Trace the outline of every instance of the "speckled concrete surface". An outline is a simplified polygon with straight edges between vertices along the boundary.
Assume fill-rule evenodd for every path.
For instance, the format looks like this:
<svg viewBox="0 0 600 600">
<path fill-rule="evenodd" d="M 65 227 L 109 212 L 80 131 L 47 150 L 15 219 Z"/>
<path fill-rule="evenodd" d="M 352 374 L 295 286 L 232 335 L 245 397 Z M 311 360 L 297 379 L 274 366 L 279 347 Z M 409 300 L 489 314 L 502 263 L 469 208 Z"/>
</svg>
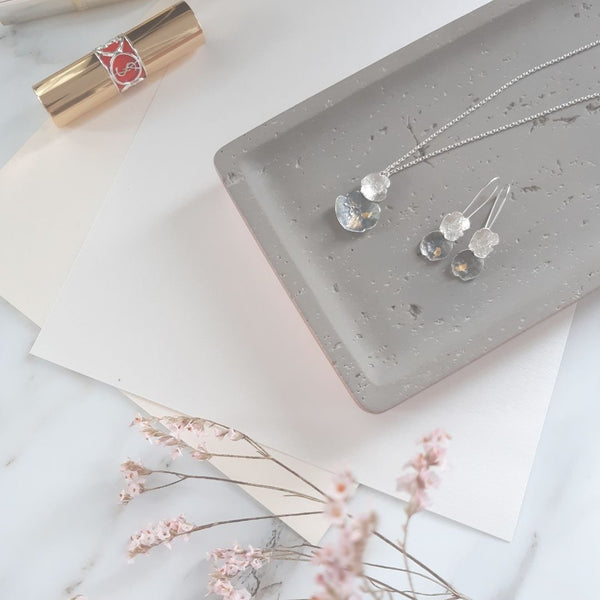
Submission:
<svg viewBox="0 0 600 600">
<path fill-rule="evenodd" d="M 378 225 L 366 234 L 352 234 L 339 227 L 333 211 L 335 197 L 358 186 L 361 176 L 385 167 L 437 128 L 520 72 L 595 39 L 600 25 L 600 1 L 574 3 L 557 0 L 531 0 L 527 2 L 495 2 L 375 64 L 279 116 L 221 149 L 215 160 L 226 186 L 284 284 L 356 400 L 366 409 L 377 412 L 389 408 L 467 364 L 600 285 L 600 173 L 597 166 L 600 126 L 600 101 L 587 102 L 436 158 L 394 176 Z M 502 241 L 486 261 L 485 272 L 473 282 L 462 283 L 450 274 L 449 261 L 428 264 L 416 251 L 422 236 L 438 227 L 442 214 L 463 208 L 486 181 L 496 175 L 513 185 L 513 194 L 494 227 Z M 598 47 L 520 82 L 431 143 L 428 151 L 587 94 L 600 91 L 599 51 Z M 473 229 L 454 246 L 456 252 L 466 247 L 473 231 L 485 222 L 485 213 L 473 219 Z"/>
</svg>

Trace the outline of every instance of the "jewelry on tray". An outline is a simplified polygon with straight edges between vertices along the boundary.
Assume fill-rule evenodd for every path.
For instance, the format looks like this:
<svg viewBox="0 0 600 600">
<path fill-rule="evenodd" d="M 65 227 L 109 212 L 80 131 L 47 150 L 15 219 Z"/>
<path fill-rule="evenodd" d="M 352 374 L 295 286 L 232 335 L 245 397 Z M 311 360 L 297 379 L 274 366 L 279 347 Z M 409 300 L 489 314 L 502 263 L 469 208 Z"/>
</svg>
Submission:
<svg viewBox="0 0 600 600">
<path fill-rule="evenodd" d="M 496 194 L 499 188 L 496 184 L 500 179 L 494 176 L 476 195 L 462 212 L 457 211 L 446 214 L 441 221 L 439 229 L 428 234 L 421 240 L 419 248 L 422 255 L 429 261 L 437 261 L 445 259 L 451 252 L 455 241 L 461 238 L 470 227 L 470 218 L 485 206 Z"/>
<path fill-rule="evenodd" d="M 600 45 L 600 38 L 529 69 L 514 77 L 435 131 L 406 153 L 379 172 L 371 173 L 362 178 L 360 189 L 338 196 L 335 201 L 335 214 L 340 225 L 348 231 L 362 233 L 375 227 L 381 215 L 381 208 L 378 203 L 386 197 L 390 184 L 390 178 L 397 173 L 428 160 L 466 145 L 540 119 L 554 113 L 578 104 L 600 98 L 600 92 L 591 93 L 544 110 L 531 115 L 455 142 L 437 150 L 421 154 L 416 158 L 411 158 L 434 139 L 508 89 L 520 81 L 542 70 L 596 47 Z"/>
<path fill-rule="evenodd" d="M 505 204 L 510 194 L 511 186 L 509 185 L 502 188 L 495 200 L 485 225 L 474 233 L 469 243 L 468 248 L 458 253 L 453 259 L 451 263 L 451 270 L 454 275 L 464 281 L 468 281 L 477 277 L 483 270 L 486 257 L 493 251 L 494 247 L 498 245 L 500 240 L 499 235 L 491 230 Z"/>
</svg>

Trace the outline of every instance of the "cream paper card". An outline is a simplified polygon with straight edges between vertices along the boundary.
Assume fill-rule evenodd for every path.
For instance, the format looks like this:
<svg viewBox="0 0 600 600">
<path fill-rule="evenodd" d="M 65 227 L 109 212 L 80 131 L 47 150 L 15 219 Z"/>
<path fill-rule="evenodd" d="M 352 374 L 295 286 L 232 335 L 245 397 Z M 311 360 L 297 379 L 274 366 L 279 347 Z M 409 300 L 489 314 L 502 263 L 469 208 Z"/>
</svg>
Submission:
<svg viewBox="0 0 600 600">
<path fill-rule="evenodd" d="M 574 309 L 562 312 L 385 415 L 366 415 L 355 406 L 279 284 L 221 186 L 211 164 L 213 151 L 235 136 L 412 39 L 451 18 L 452 8 L 439 1 L 422 15 L 419 3 L 368 3 L 379 19 L 369 31 L 377 31 L 371 44 L 353 44 L 351 40 L 365 39 L 363 12 L 358 5 L 305 3 L 300 7 L 266 0 L 234 13 L 217 4 L 201 18 L 207 31 L 216 32 L 203 51 L 169 75 L 169 86 L 161 86 L 65 286 L 33 350 L 34 354 L 180 411 L 232 424 L 272 447 L 330 471 L 349 465 L 362 483 L 391 494 L 404 460 L 414 452 L 415 437 L 437 426 L 452 432 L 452 468 L 437 498 L 436 512 L 505 539 L 512 536 Z M 346 19 L 342 32 L 336 19 L 343 9 Z M 409 22 L 414 26 L 410 34 L 397 26 Z M 252 16 L 253 28 L 244 27 Z"/>
<path fill-rule="evenodd" d="M 67 129 L 58 129 L 49 119 L 0 171 L 0 294 L 27 317 L 41 327 L 68 273 L 89 229 L 162 79 L 160 75 L 128 94 L 126 109 L 116 101 Z M 274 514 L 313 510 L 314 504 L 300 499 L 289 499 L 276 492 L 251 488 L 244 489 Z M 318 543 L 328 527 L 323 518 L 312 517 L 282 519 L 310 543 Z M 282 487 L 296 483 L 279 470 L 266 464 L 252 470 L 252 479 Z M 331 477 L 330 473 L 271 451 L 312 481 L 324 488 Z M 248 479 L 247 464 L 221 460 L 216 466 L 231 479 Z M 169 409 L 129 394 L 130 399 L 143 410 L 156 416 L 175 413 Z M 152 5 L 147 14 L 151 16 L 170 4 L 170 0 L 161 0 Z"/>
<path fill-rule="evenodd" d="M 57 128 L 49 118 L 0 171 L 0 295 L 37 324 L 42 323 L 62 286 L 108 190 L 162 79 L 160 74 L 130 91 L 125 98 L 118 98 L 94 112 L 85 120 L 63 129 Z M 148 11 L 148 17 L 169 5 L 169 0 L 160 0 Z"/>
</svg>

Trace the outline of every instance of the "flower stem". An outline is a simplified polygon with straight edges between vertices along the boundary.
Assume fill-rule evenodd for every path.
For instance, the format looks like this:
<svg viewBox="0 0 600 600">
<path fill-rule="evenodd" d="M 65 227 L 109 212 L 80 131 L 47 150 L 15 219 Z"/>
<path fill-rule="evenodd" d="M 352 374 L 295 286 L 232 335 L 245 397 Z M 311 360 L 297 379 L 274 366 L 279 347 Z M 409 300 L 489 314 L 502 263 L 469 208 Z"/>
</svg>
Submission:
<svg viewBox="0 0 600 600">
<path fill-rule="evenodd" d="M 409 567 L 408 558 L 406 551 L 407 543 L 408 529 L 410 521 L 410 515 L 409 515 L 404 526 L 404 537 L 403 541 L 402 546 L 404 550 L 402 553 L 404 560 L 405 566 L 407 573 L 407 577 L 411 593 L 414 600 L 417 600 L 416 593 L 415 595 L 414 585 Z"/>
<path fill-rule="evenodd" d="M 374 585 L 385 591 L 389 593 L 393 593 L 398 594 L 410 600 L 413 600 L 413 597 L 407 593 L 393 587 L 388 584 L 370 576 L 363 574 L 362 577 Z"/>
<path fill-rule="evenodd" d="M 385 570 L 389 570 L 399 572 L 409 573 L 413 576 L 419 577 L 427 580 L 440 586 L 445 589 L 448 593 L 452 593 L 452 590 L 451 590 L 438 580 L 423 573 L 409 569 L 398 567 L 386 565 L 371 563 L 367 562 L 363 562 L 364 566 Z"/>
<path fill-rule="evenodd" d="M 260 455 L 256 456 L 250 455 L 219 453 L 209 452 L 211 460 L 213 457 L 220 458 L 235 458 L 249 460 L 264 460 L 268 458 Z"/>
<path fill-rule="evenodd" d="M 309 511 L 305 512 L 287 513 L 281 514 L 260 516 L 254 517 L 249 517 L 219 521 L 194 527 L 188 531 L 175 534 L 173 538 L 212 528 L 224 525 L 248 522 L 271 519 L 279 519 L 293 517 L 309 516 L 322 514 L 321 511 Z"/>
<path fill-rule="evenodd" d="M 176 480 L 169 483 L 158 486 L 152 487 L 148 487 L 144 488 L 144 492 L 153 491 L 169 487 L 177 484 L 185 480 L 185 478 L 180 478 Z"/>
<path fill-rule="evenodd" d="M 370 567 L 385 570 L 400 572 L 410 572 L 413 576 L 422 578 L 438 585 L 445 589 L 449 593 L 454 593 L 453 590 L 440 581 L 439 578 L 435 578 L 423 573 L 413 570 L 390 565 L 385 565 L 363 561 L 362 564 L 366 567 Z M 277 550 L 286 552 L 303 557 L 309 557 L 309 555 L 298 552 L 297 548 L 306 548 L 312 550 L 312 551 L 321 549 L 323 547 L 306 542 L 293 546 L 279 546 Z"/>
<path fill-rule="evenodd" d="M 393 548 L 400 552 L 405 554 L 407 558 L 423 569 L 425 571 L 431 575 L 448 589 L 452 593 L 458 598 L 464 598 L 453 587 L 453 586 L 434 571 L 404 549 L 379 532 L 375 530 L 374 535 Z"/>
<path fill-rule="evenodd" d="M 316 498 L 291 489 L 265 484 L 256 483 L 240 480 L 236 480 L 224 477 L 201 475 L 193 475 L 167 470 L 153 470 L 152 473 L 156 473 L 172 475 L 178 477 L 178 480 L 166 485 L 153 488 L 147 488 L 147 490 L 153 489 L 157 489 L 178 483 L 187 479 L 196 479 L 212 481 L 216 481 L 235 484 L 243 486 L 260 488 L 273 490 L 299 497 L 312 501 L 320 503 L 324 502 L 322 499 Z"/>
<path fill-rule="evenodd" d="M 327 494 L 322 490 L 314 484 L 302 476 L 284 463 L 275 458 L 268 454 L 269 459 L 275 464 L 282 468 L 313 489 L 320 494 L 325 498 L 327 498 Z"/>
</svg>

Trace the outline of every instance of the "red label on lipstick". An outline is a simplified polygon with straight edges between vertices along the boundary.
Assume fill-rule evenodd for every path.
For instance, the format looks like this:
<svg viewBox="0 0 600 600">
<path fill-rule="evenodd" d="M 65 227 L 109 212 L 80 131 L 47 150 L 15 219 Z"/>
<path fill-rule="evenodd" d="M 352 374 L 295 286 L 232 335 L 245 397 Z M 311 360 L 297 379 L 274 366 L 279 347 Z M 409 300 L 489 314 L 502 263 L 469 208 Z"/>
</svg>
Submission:
<svg viewBox="0 0 600 600">
<path fill-rule="evenodd" d="M 96 49 L 95 54 L 108 72 L 111 79 L 119 91 L 122 92 L 146 79 L 146 73 L 141 58 L 129 40 L 124 36 L 119 36 L 102 46 Z"/>
</svg>

